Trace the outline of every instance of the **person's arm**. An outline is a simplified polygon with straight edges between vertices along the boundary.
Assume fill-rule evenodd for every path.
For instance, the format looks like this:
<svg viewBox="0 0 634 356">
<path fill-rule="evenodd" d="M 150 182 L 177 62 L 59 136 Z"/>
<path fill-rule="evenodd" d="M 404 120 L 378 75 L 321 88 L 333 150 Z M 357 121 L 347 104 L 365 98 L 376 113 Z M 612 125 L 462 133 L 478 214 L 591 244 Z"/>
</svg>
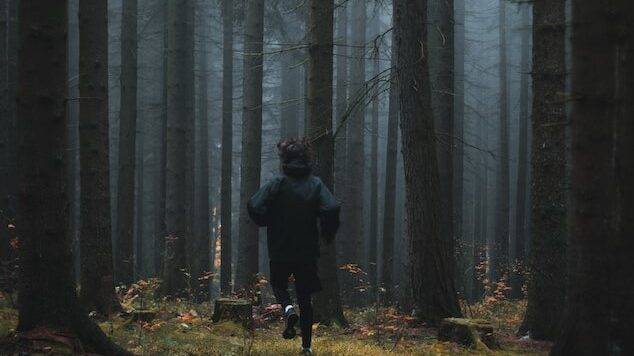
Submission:
<svg viewBox="0 0 634 356">
<path fill-rule="evenodd" d="M 276 188 L 279 184 L 278 179 L 274 179 L 258 190 L 248 201 L 247 208 L 250 218 L 259 226 L 267 226 L 271 223 L 270 218 L 272 202 Z"/>
<path fill-rule="evenodd" d="M 326 242 L 329 243 L 334 239 L 340 224 L 340 220 L 339 216 L 340 210 L 340 205 L 332 194 L 323 182 L 320 182 L 319 207 L 319 216 L 321 233 Z"/>
</svg>

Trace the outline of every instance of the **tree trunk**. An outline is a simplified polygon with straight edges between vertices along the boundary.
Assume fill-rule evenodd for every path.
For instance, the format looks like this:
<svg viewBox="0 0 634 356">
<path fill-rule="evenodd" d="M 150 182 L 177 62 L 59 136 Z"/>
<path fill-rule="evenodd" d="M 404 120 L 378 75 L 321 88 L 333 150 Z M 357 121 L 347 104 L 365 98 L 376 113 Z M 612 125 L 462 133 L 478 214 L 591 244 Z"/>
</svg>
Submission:
<svg viewBox="0 0 634 356">
<path fill-rule="evenodd" d="M 533 132 L 531 162 L 532 177 L 531 182 L 531 231 L 529 267 L 530 277 L 528 284 L 528 304 L 524 323 L 532 338 L 552 340 L 557 336 L 564 306 L 566 275 L 563 267 L 566 263 L 566 218 L 567 214 L 566 151 L 565 104 L 559 94 L 565 91 L 565 1 L 539 0 L 533 3 L 533 66 L 532 73 L 533 85 L 532 128 Z"/>
<path fill-rule="evenodd" d="M 309 37 L 310 48 L 308 102 L 309 111 L 307 133 L 312 142 L 315 155 L 315 174 L 320 177 L 328 189 L 332 190 L 333 184 L 333 171 L 334 145 L 332 131 L 332 96 L 333 48 L 333 20 L 334 0 L 311 0 L 310 4 Z M 337 272 L 336 253 L 335 243 L 325 244 L 320 240 L 321 256 L 318 263 L 321 278 L 324 286 L 323 290 L 315 296 L 317 319 L 320 323 L 329 324 L 335 322 L 341 325 L 347 324 L 342 311 Z"/>
<path fill-rule="evenodd" d="M 15 262 L 16 252 L 10 245 L 10 241 L 16 238 L 14 229 L 8 228 L 11 224 L 15 225 L 18 183 L 16 171 L 17 156 L 16 147 L 16 91 L 18 55 L 17 0 L 3 1 L 0 7 L 2 22 L 0 32 L 1 47 L 0 54 L 0 66 L 2 82 L 0 90 L 0 201 L 0 261 L 7 263 L 11 260 Z"/>
<path fill-rule="evenodd" d="M 209 286 L 208 279 L 205 279 L 205 273 L 211 271 L 210 258 L 210 228 L 209 179 L 209 134 L 208 130 L 209 114 L 208 106 L 209 96 L 208 92 L 209 70 L 208 55 L 209 47 L 205 39 L 209 29 L 205 7 L 198 4 L 198 19 L 201 29 L 199 33 L 201 39 L 199 49 L 199 100 L 198 104 L 199 112 L 199 124 L 198 128 L 200 132 L 198 145 L 200 149 L 198 165 L 200 172 L 198 187 L 195 197 L 198 201 L 197 208 L 197 221 L 192 252 L 194 255 L 192 263 L 193 269 L 192 273 L 193 281 L 197 287 L 198 300 L 202 301 L 207 299 L 209 292 Z"/>
<path fill-rule="evenodd" d="M 454 32 L 454 15 L 453 0 L 435 1 L 437 21 L 437 27 L 434 35 L 441 37 L 436 40 L 440 47 L 437 52 L 438 64 L 435 89 L 437 97 L 437 116 L 438 130 L 437 128 L 438 167 L 440 176 L 441 208 L 441 231 L 443 238 L 447 238 L 452 252 L 454 248 L 454 216 L 453 197 L 454 183 L 453 179 L 454 133 Z M 456 272 L 452 270 L 452 275 Z"/>
<path fill-rule="evenodd" d="M 254 0 L 247 3 L 244 42 L 244 78 L 243 82 L 244 88 L 242 127 L 242 151 L 239 228 L 238 262 L 236 267 L 235 290 L 250 289 L 254 278 L 258 271 L 258 226 L 249 218 L 246 208 L 247 202 L 259 187 L 260 183 L 262 139 L 262 94 L 263 32 L 264 0 Z"/>
<path fill-rule="evenodd" d="M 80 55 L 79 60 L 79 71 L 82 75 L 79 82 L 80 104 L 79 137 L 80 141 L 81 189 L 81 228 L 80 249 L 81 265 L 80 298 L 85 308 L 107 316 L 119 308 L 118 301 L 114 293 L 113 267 L 110 216 L 108 94 L 108 38 L 107 27 L 108 15 L 107 2 L 79 2 Z"/>
<path fill-rule="evenodd" d="M 134 273 L 134 261 L 133 257 L 134 251 L 134 215 L 136 127 L 137 115 L 137 0 L 123 1 L 121 40 L 121 99 L 119 135 L 119 166 L 117 190 L 118 196 L 117 203 L 118 219 L 117 236 L 116 277 L 117 283 L 129 284 L 133 281 Z"/>
<path fill-rule="evenodd" d="M 231 264 L 232 260 L 231 256 L 232 210 L 232 183 L 233 139 L 233 30 L 233 0 L 223 0 L 222 4 L 223 16 L 223 64 L 222 95 L 222 153 L 221 184 L 221 271 L 220 282 L 221 294 L 226 295 L 231 294 L 231 281 L 232 269 Z"/>
<path fill-rule="evenodd" d="M 474 210 L 473 265 L 473 278 L 472 299 L 475 301 L 481 300 L 484 295 L 484 287 L 483 282 L 486 272 L 487 223 L 488 207 L 488 163 L 486 153 L 481 151 L 476 151 L 476 168 L 474 172 L 475 195 Z M 482 150 L 487 150 L 487 137 L 484 120 L 478 116 L 476 130 L 476 144 Z"/>
<path fill-rule="evenodd" d="M 10 259 L 11 248 L 9 242 L 9 231 L 8 226 L 12 219 L 9 204 L 9 195 L 11 191 L 8 182 L 9 178 L 12 173 L 9 168 L 10 158 L 8 153 L 10 148 L 9 140 L 11 136 L 12 116 L 9 109 L 9 96 L 10 92 L 9 81 L 9 50 L 8 46 L 9 18 L 9 1 L 1 1 L 0 6 L 0 80 L 1 85 L 0 90 L 0 259 L 3 263 L 7 263 Z"/>
<path fill-rule="evenodd" d="M 348 15 L 348 6 L 345 4 L 338 9 L 336 16 L 336 38 L 334 50 L 337 55 L 335 59 L 336 74 L 335 126 L 338 131 L 334 139 L 334 191 L 335 195 L 343 198 L 341 203 L 342 207 L 340 212 L 342 221 L 346 221 L 346 213 L 349 211 L 346 193 L 348 176 L 346 173 L 347 162 L 346 161 L 347 138 L 346 126 L 343 121 L 347 109 L 348 99 L 348 57 L 349 53 L 347 45 Z M 345 238 L 335 239 L 338 253 L 337 259 L 338 265 L 343 259 L 344 251 L 347 242 Z M 349 226 L 345 223 L 340 226 L 339 232 L 339 236 L 350 236 L 348 232 Z M 344 273 L 340 270 L 339 277 L 345 277 Z"/>
<path fill-rule="evenodd" d="M 484 180 L 482 167 L 483 161 L 479 152 L 477 152 L 476 165 L 473 176 L 474 182 L 473 226 L 472 251 L 472 266 L 471 264 L 472 274 L 471 276 L 472 280 L 472 287 L 470 293 L 471 297 L 468 301 L 473 302 L 477 301 L 483 296 L 483 290 L 481 278 L 479 274 L 483 258 L 482 257 L 483 248 L 487 245 L 482 240 L 483 235 L 482 230 L 483 192 L 483 180 Z"/>
<path fill-rule="evenodd" d="M 378 274 L 377 248 L 378 234 L 378 222 L 379 218 L 378 213 L 378 155 L 379 97 L 380 93 L 377 85 L 372 92 L 371 122 L 370 133 L 370 209 L 369 232 L 369 253 L 368 270 L 370 289 L 370 301 L 376 300 L 378 288 L 377 282 Z M 373 61 L 373 77 L 378 77 L 380 68 L 379 59 L 380 48 L 377 43 L 375 50 Z M 378 36 L 380 29 L 380 25 L 378 19 L 374 19 L 374 31 Z"/>
<path fill-rule="evenodd" d="M 163 13 L 163 39 L 162 58 L 163 72 L 161 85 L 163 90 L 162 103 L 162 112 L 159 119 L 158 126 L 159 143 L 157 153 L 159 167 L 156 185 L 157 202 L 155 215 L 156 217 L 156 228 L 154 244 L 154 260 L 155 274 L 161 276 L 163 269 L 163 264 L 165 257 L 166 221 L 166 162 L 167 146 L 166 142 L 167 132 L 167 80 L 168 24 L 168 0 L 163 0 L 161 5 Z"/>
<path fill-rule="evenodd" d="M 525 251 L 526 235 L 526 203 L 528 172 L 528 132 L 529 110 L 529 88 L 528 77 L 530 74 L 529 58 L 530 54 L 530 33 L 528 33 L 530 9 L 529 4 L 519 4 L 522 15 L 521 24 L 521 41 L 520 45 L 521 49 L 520 70 L 520 98 L 518 160 L 516 199 L 516 226 L 514 256 L 514 266 L 511 281 L 511 295 L 515 298 L 523 298 L 523 293 L 522 288 L 524 284 Z"/>
<path fill-rule="evenodd" d="M 630 26 L 623 26 L 621 34 L 623 42 L 619 44 L 619 77 L 617 101 L 621 106 L 617 119 L 617 123 L 614 127 L 616 135 L 616 159 L 617 213 L 618 231 L 609 256 L 615 256 L 612 260 L 611 270 L 616 277 L 611 279 L 611 292 L 615 301 L 612 315 L 616 315 L 614 343 L 624 354 L 634 354 L 634 341 L 631 337 L 629 324 L 634 318 L 634 308 L 632 302 L 634 298 L 634 278 L 632 272 L 634 268 L 634 261 L 631 257 L 634 253 L 634 197 L 634 124 L 634 106 L 631 99 L 634 95 L 634 39 L 634 34 Z M 626 15 L 626 23 L 631 24 L 634 20 L 634 9 L 631 4 L 621 9 Z"/>
<path fill-rule="evenodd" d="M 280 61 L 281 69 L 281 81 L 280 86 L 282 106 L 280 110 L 281 130 L 280 135 L 282 139 L 287 138 L 296 138 L 299 136 L 298 123 L 300 108 L 298 95 L 300 92 L 300 70 L 296 65 L 292 52 L 281 53 Z"/>
<path fill-rule="evenodd" d="M 186 269 L 188 273 L 186 275 L 190 298 L 194 292 L 195 282 L 193 271 L 195 257 L 192 252 L 196 245 L 195 232 L 196 219 L 195 204 L 195 148 L 196 142 L 195 91 L 195 81 L 196 79 L 194 70 L 195 62 L 194 54 L 195 48 L 195 15 L 196 0 L 188 0 L 187 4 L 185 4 L 186 12 L 183 23 L 183 65 L 185 68 L 182 79 L 182 82 L 185 100 L 185 120 L 184 125 L 186 141 L 185 151 L 185 178 L 184 183 L 185 187 L 185 208 L 186 222 L 185 229 L 185 251 Z"/>
<path fill-rule="evenodd" d="M 365 58 L 366 2 L 362 0 L 352 0 L 352 6 L 353 24 L 354 28 L 352 32 L 352 58 L 350 66 L 350 96 L 354 106 L 347 120 L 347 180 L 345 184 L 346 190 L 344 198 L 347 204 L 343 206 L 347 227 L 345 243 L 343 242 L 342 260 L 344 264 L 361 264 L 363 253 L 362 245 L 364 233 L 363 220 L 365 160 L 364 151 L 365 97 Z M 348 274 L 344 280 L 344 296 L 347 301 L 353 304 L 359 304 L 360 296 L 354 291 L 359 283 L 356 276 Z"/>
<path fill-rule="evenodd" d="M 193 4 L 191 0 L 168 1 L 168 15 L 167 104 L 167 133 L 166 142 L 167 146 L 166 163 L 167 170 L 166 181 L 166 234 L 162 294 L 169 296 L 183 295 L 187 284 L 186 269 L 186 243 L 189 239 L 191 231 L 190 200 L 191 192 L 187 190 L 192 188 L 190 183 L 191 171 L 190 159 L 191 131 L 190 127 L 193 121 L 193 37 L 190 32 L 193 28 Z"/>
<path fill-rule="evenodd" d="M 464 203 L 464 147 L 465 137 L 464 133 L 465 99 L 465 37 L 466 25 L 465 0 L 454 0 L 453 37 L 453 103 L 453 150 L 452 154 L 453 172 L 453 223 L 455 240 L 463 242 L 457 244 L 461 249 L 468 248 L 469 244 L 463 227 Z M 461 272 L 467 268 L 469 259 L 463 251 L 460 255 L 459 268 L 456 269 L 456 280 L 464 284 L 465 298 L 470 296 L 468 278 Z"/>
<path fill-rule="evenodd" d="M 499 76 L 499 147 L 497 158 L 499 163 L 497 173 L 496 216 L 495 233 L 491 250 L 491 281 L 496 282 L 503 280 L 508 281 L 509 274 L 509 260 L 508 256 L 509 248 L 509 146 L 508 129 L 509 123 L 507 63 L 506 42 L 506 0 L 499 0 L 499 49 L 500 53 Z"/>
<path fill-rule="evenodd" d="M 427 1 L 414 2 L 403 0 L 395 0 L 395 34 L 397 53 L 399 92 L 407 200 L 406 204 L 411 266 L 410 272 L 413 297 L 418 318 L 436 326 L 442 318 L 461 315 L 454 284 L 453 270 L 455 261 L 449 238 L 441 233 L 440 188 L 436 144 L 434 138 L 434 123 L 431 107 L 431 92 L 429 84 L 427 47 L 420 45 L 420 38 L 426 38 Z"/>
<path fill-rule="evenodd" d="M 68 130 L 68 148 L 70 153 L 68 166 L 68 183 L 69 187 L 68 191 L 69 207 L 69 230 L 74 260 L 73 266 L 76 283 L 80 283 L 81 260 L 80 251 L 80 217 L 81 213 L 80 170 L 79 115 L 79 100 L 70 100 L 67 102 Z M 68 86 L 68 94 L 70 98 L 79 98 L 79 52 L 80 42 L 78 11 L 79 13 L 79 0 L 68 0 L 69 13 L 67 33 L 67 46 L 68 62 L 67 66 Z M 111 200 L 110 203 L 111 208 L 110 215 L 113 222 L 115 221 L 112 212 L 112 183 L 110 187 Z M 112 182 L 112 178 L 108 178 Z"/>
<path fill-rule="evenodd" d="M 135 235 L 135 251 L 134 253 L 135 261 L 134 275 L 135 281 L 145 277 L 145 257 L 146 253 L 144 247 L 144 173 L 145 165 L 144 142 L 144 133 L 142 129 L 137 132 L 138 136 L 136 143 L 137 147 L 136 149 L 137 153 L 136 174 L 135 215 L 136 220 L 135 224 L 136 228 Z M 138 122 L 142 125 L 142 121 Z"/>
<path fill-rule="evenodd" d="M 124 350 L 112 343 L 94 322 L 90 320 L 79 305 L 72 274 L 72 259 L 68 229 L 67 162 L 67 130 L 66 123 L 67 67 L 66 38 L 68 9 L 66 1 L 45 2 L 22 0 L 20 4 L 20 58 L 25 58 L 19 65 L 18 116 L 18 176 L 21 183 L 19 188 L 18 225 L 20 236 L 20 256 L 19 315 L 18 332 L 27 332 L 39 327 L 73 331 L 89 351 L 105 354 L 127 354 Z"/>
<path fill-rule="evenodd" d="M 396 49 L 394 45 L 394 36 L 392 41 L 390 85 L 389 92 L 388 125 L 387 142 L 385 162 L 385 186 L 384 201 L 383 224 L 383 238 L 382 251 L 383 255 L 382 264 L 381 285 L 384 289 L 383 300 L 386 305 L 391 304 L 394 296 L 392 291 L 394 282 L 393 278 L 394 264 L 395 217 L 396 209 L 396 184 L 398 153 L 397 154 L 398 138 L 398 84 L 396 80 Z"/>
<path fill-rule="evenodd" d="M 577 99 L 573 102 L 571 114 L 571 192 L 569 221 L 571 254 L 570 282 L 561 333 L 552 351 L 552 355 L 593 355 L 628 354 L 632 352 L 631 329 L 627 326 L 631 321 L 633 286 L 621 284 L 632 280 L 631 271 L 618 271 L 614 268 L 631 268 L 632 244 L 628 229 L 632 222 L 626 219 L 632 215 L 631 204 L 631 166 L 625 166 L 631 156 L 632 111 L 631 96 L 633 92 L 631 56 L 633 45 L 630 26 L 634 13 L 634 6 L 627 1 L 603 3 L 582 1 L 572 1 L 572 91 Z M 621 276 L 627 280 L 617 280 Z"/>
<path fill-rule="evenodd" d="M 484 280 L 489 277 L 487 269 L 491 267 L 490 266 L 487 259 L 489 251 L 488 249 L 490 237 L 489 231 L 490 221 L 489 217 L 490 213 L 490 188 L 489 190 L 490 172 L 489 157 L 485 156 L 483 159 L 482 174 L 483 176 L 482 189 L 481 226 L 480 241 L 479 249 L 478 253 L 479 257 L 478 263 L 482 268 L 481 282 L 477 284 L 477 288 L 481 291 L 480 296 L 484 297 L 485 293 L 484 284 Z M 486 143 L 488 140 L 488 132 L 483 123 L 481 131 L 484 138 L 483 143 L 484 149 L 488 149 L 488 145 Z M 482 122 L 485 120 L 479 120 Z"/>
</svg>

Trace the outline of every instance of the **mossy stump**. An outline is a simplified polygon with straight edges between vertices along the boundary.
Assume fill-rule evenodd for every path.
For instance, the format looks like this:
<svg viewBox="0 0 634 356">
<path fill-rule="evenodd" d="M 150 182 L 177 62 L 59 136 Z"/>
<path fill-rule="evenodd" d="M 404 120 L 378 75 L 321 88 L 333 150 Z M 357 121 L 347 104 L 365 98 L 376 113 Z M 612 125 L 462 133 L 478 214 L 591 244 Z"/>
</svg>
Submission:
<svg viewBox="0 0 634 356">
<path fill-rule="evenodd" d="M 220 298 L 215 300 L 214 305 L 214 311 L 212 317 L 212 322 L 217 323 L 223 321 L 233 321 L 242 325 L 247 328 L 251 328 L 253 324 L 252 309 L 252 305 L 250 301 L 243 299 Z"/>
<path fill-rule="evenodd" d="M 438 339 L 442 341 L 450 341 L 458 343 L 471 348 L 471 349 L 483 351 L 500 349 L 500 346 L 494 334 L 494 329 L 491 323 L 485 320 L 479 319 L 447 318 L 442 320 L 438 333 Z"/>
</svg>

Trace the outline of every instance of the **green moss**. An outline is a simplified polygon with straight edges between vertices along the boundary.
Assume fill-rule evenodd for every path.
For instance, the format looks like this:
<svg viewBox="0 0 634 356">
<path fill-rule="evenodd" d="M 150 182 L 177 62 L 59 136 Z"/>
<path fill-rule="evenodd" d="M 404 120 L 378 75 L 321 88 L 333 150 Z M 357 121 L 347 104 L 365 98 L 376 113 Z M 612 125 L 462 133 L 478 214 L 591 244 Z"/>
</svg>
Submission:
<svg viewBox="0 0 634 356">
<path fill-rule="evenodd" d="M 253 333 L 247 331 L 238 323 L 228 321 L 215 324 L 210 322 L 211 308 L 209 304 L 198 305 L 182 302 L 157 305 L 157 319 L 147 324 L 132 322 L 123 318 L 115 318 L 100 324 L 101 328 L 119 344 L 138 355 L 166 355 L 170 356 L 189 355 L 297 355 L 300 349 L 300 338 L 285 340 L 281 338 L 282 323 L 270 324 L 268 328 L 258 329 Z M 363 332 L 373 328 L 372 324 L 376 319 L 372 311 L 367 310 L 353 311 L 347 310 L 346 314 L 353 323 L 353 328 L 345 330 L 338 327 L 316 326 L 313 348 L 319 356 L 338 355 L 363 356 L 420 355 L 546 355 L 549 348 L 533 349 L 534 345 L 521 343 L 504 344 L 504 351 L 472 350 L 452 342 L 443 342 L 436 339 L 434 330 L 430 329 L 411 336 L 406 329 L 390 334 L 386 329 L 378 335 Z M 0 330 L 13 330 L 17 323 L 17 312 L 12 309 L 0 309 Z M 180 327 L 183 321 L 178 315 L 187 312 L 194 308 L 201 317 L 187 323 L 187 328 Z M 487 320 L 475 320 L 464 321 L 464 323 L 481 324 Z"/>
</svg>

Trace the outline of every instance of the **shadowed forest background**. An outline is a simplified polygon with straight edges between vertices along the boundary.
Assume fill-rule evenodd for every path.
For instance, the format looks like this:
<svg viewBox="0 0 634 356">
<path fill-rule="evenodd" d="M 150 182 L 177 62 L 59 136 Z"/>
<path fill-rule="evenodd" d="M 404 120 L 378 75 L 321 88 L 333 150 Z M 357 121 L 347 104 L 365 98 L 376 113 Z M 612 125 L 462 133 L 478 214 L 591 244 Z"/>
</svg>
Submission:
<svg viewBox="0 0 634 356">
<path fill-rule="evenodd" d="M 333 244 L 320 246 L 319 274 L 325 290 L 313 296 L 316 322 L 314 351 L 316 355 L 473 354 L 634 355 L 631 324 L 634 320 L 634 3 L 626 0 L 75 0 L 0 0 L 0 354 L 297 355 L 300 344 L 280 338 L 282 312 L 270 292 L 266 233 L 249 219 L 246 203 L 262 184 L 281 173 L 276 143 L 285 138 L 305 138 L 314 152 L 314 171 L 342 204 L 341 226 Z"/>
</svg>

